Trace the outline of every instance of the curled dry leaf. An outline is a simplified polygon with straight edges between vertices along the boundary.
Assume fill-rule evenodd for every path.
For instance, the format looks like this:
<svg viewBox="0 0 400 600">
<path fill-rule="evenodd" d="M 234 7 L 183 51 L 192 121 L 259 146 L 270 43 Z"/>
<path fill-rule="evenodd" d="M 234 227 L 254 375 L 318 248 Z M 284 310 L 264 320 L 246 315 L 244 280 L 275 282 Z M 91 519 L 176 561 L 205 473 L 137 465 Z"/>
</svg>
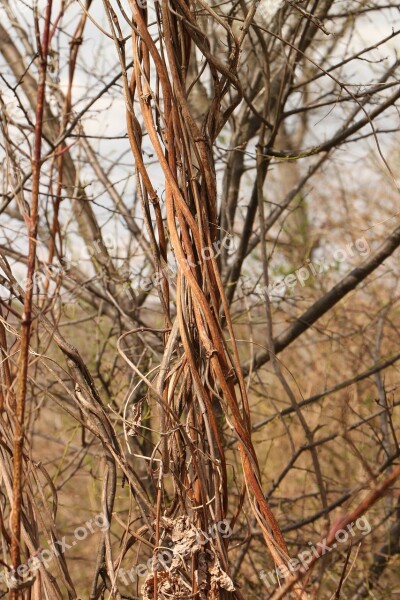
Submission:
<svg viewBox="0 0 400 600">
<path fill-rule="evenodd" d="M 209 563 L 208 572 L 211 576 L 211 595 L 208 597 L 217 599 L 219 596 L 218 592 L 220 588 L 224 589 L 228 591 L 234 591 L 235 589 L 233 582 L 226 572 L 222 570 L 220 563 L 215 553 L 212 560 L 213 561 Z"/>
<path fill-rule="evenodd" d="M 211 541 L 208 544 L 209 548 L 205 549 L 202 542 L 203 536 L 202 532 L 195 527 L 188 516 L 182 516 L 174 520 L 164 517 L 160 521 L 171 538 L 174 546 L 171 547 L 172 559 L 169 565 L 165 567 L 166 570 L 157 572 L 157 591 L 159 598 L 181 598 L 186 597 L 192 593 L 191 587 L 192 575 L 196 581 L 200 599 L 205 600 L 209 598 L 217 600 L 220 596 L 220 590 L 234 591 L 235 587 L 232 580 L 222 568 Z M 154 596 L 154 573 L 149 573 L 142 587 L 142 595 L 145 600 L 152 600 Z M 192 574 L 193 556 L 196 560 L 197 567 Z"/>
<path fill-rule="evenodd" d="M 129 428 L 126 434 L 131 437 L 136 437 L 139 433 L 141 425 L 142 419 L 142 412 L 143 400 L 140 400 L 132 405 L 129 418 Z"/>
<path fill-rule="evenodd" d="M 162 572 L 158 572 L 157 576 L 158 598 L 186 598 L 190 593 L 190 587 L 184 583 L 180 575 L 175 575 L 172 573 Z M 154 600 L 154 574 L 150 573 L 146 578 L 141 590 L 143 600 Z"/>
</svg>

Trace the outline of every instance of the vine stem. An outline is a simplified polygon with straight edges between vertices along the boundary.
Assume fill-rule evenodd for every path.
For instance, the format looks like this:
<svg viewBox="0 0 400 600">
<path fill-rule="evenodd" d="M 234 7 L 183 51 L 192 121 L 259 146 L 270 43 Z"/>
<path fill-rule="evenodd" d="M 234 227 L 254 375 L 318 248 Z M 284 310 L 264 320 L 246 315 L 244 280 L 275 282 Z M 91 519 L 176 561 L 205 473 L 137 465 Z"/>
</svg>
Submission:
<svg viewBox="0 0 400 600">
<path fill-rule="evenodd" d="M 22 474 L 25 412 L 27 389 L 27 380 L 29 356 L 29 346 L 31 333 L 33 292 L 36 256 L 41 166 L 42 137 L 48 55 L 51 40 L 50 27 L 52 4 L 52 0 L 48 0 L 46 8 L 42 41 L 38 40 L 39 61 L 38 70 L 39 77 L 37 92 L 36 115 L 34 149 L 32 160 L 32 190 L 30 214 L 26 221 L 28 225 L 28 262 L 25 294 L 21 324 L 21 342 L 18 369 L 18 388 L 16 401 L 15 426 L 13 454 L 13 503 L 11 517 L 11 562 L 15 575 L 21 563 L 21 518 L 22 496 Z M 24 597 L 18 587 L 10 590 L 10 600 L 19 600 Z"/>
</svg>

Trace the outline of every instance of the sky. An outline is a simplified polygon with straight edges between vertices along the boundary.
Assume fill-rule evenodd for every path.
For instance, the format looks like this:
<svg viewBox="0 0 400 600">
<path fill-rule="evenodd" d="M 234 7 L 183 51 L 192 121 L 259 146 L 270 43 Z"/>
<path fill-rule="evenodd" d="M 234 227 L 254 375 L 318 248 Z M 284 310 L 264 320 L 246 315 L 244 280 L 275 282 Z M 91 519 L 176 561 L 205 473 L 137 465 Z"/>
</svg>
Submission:
<svg viewBox="0 0 400 600">
<path fill-rule="evenodd" d="M 85 134 L 91 137 L 90 141 L 94 149 L 100 153 L 106 168 L 117 162 L 112 171 L 111 178 L 116 188 L 128 198 L 128 205 L 134 193 L 134 171 L 128 141 L 120 138 L 126 133 L 125 106 L 121 85 L 115 85 L 109 93 L 98 100 L 83 122 Z M 95 22 L 108 32 L 109 28 L 105 15 L 102 2 L 95 1 L 90 12 L 94 22 L 88 21 L 85 34 L 85 41 L 79 56 L 80 66 L 76 72 L 74 88 L 75 109 L 79 111 L 100 90 L 101 86 L 110 81 L 120 69 L 113 41 L 100 33 Z M 400 51 L 400 40 L 396 38 L 387 42 L 384 47 L 371 51 L 366 59 L 351 63 L 345 70 L 346 84 L 354 87 L 372 80 L 375 67 L 371 60 L 392 62 L 396 50 Z M 351 43 L 354 50 L 360 50 L 375 43 L 400 25 L 399 12 L 393 10 L 393 19 L 367 15 L 361 19 Z M 342 114 L 340 105 L 323 113 L 313 125 L 313 134 L 310 144 L 318 143 L 338 128 Z M 82 177 L 89 185 L 87 191 L 97 203 L 97 210 L 102 221 L 108 222 L 110 204 L 107 194 L 98 195 L 102 190 L 96 181 L 90 168 L 82 168 Z M 58 38 L 59 48 L 55 47 L 54 61 L 60 56 L 63 62 L 59 82 L 62 90 L 66 92 L 68 81 L 68 70 L 65 61 L 69 47 L 69 38 L 65 35 Z M 77 0 L 72 0 L 66 16 L 63 20 L 63 26 L 69 35 L 74 31 L 81 9 Z M 152 179 L 161 196 L 163 189 L 163 175 L 145 139 L 148 153 L 147 162 L 152 165 L 150 169 Z M 21 20 L 27 19 L 32 22 L 31 1 L 26 3 L 22 0 L 9 0 L 9 4 L 16 12 Z M 258 12 L 265 22 L 272 17 L 281 4 L 276 0 L 261 0 Z M 364 146 L 352 147 L 348 159 L 353 162 L 370 151 L 371 139 Z M 106 226 L 106 230 L 118 239 L 122 248 L 124 244 L 124 228 L 113 223 Z M 4 89 L 3 93 L 7 102 L 16 103 L 11 93 Z M 53 11 L 53 19 L 58 14 L 60 2 L 55 0 Z M 121 20 L 125 34 L 129 35 L 129 25 Z M 45 0 L 38 0 L 39 13 L 45 5 Z M 122 0 L 122 5 L 129 11 L 128 0 Z M 3 7 L 0 12 L 0 17 L 5 16 Z M 330 31 L 330 25 L 328 20 L 325 27 Z M 139 212 L 138 219 L 141 223 L 141 216 Z M 342 3 L 338 2 L 338 11 Z"/>
</svg>

